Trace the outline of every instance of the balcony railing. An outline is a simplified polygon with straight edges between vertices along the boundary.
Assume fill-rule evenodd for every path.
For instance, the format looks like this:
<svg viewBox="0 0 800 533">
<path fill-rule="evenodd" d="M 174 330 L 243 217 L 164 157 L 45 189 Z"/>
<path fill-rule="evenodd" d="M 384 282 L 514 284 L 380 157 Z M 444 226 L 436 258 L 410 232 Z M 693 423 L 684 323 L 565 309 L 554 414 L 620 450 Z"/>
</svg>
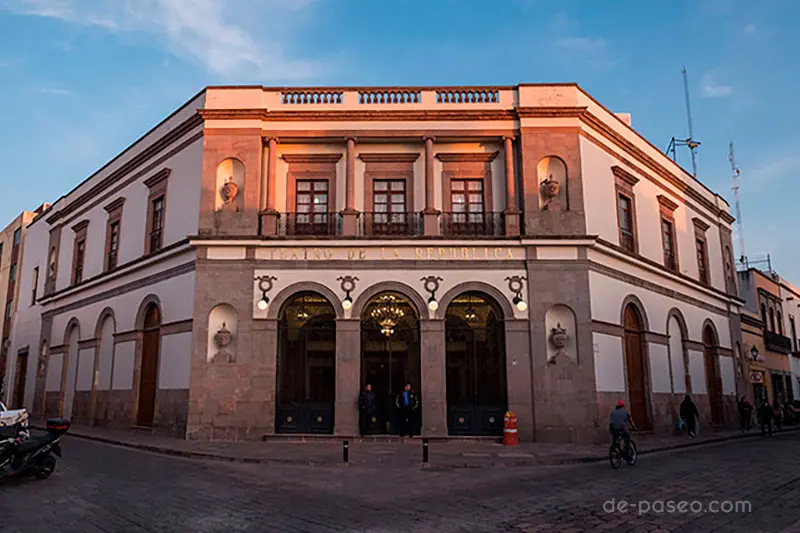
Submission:
<svg viewBox="0 0 800 533">
<path fill-rule="evenodd" d="M 505 218 L 503 214 L 498 212 L 470 213 L 444 212 L 441 216 L 440 220 L 441 224 L 441 232 L 443 236 L 452 237 L 495 237 L 505 235 Z"/>
<path fill-rule="evenodd" d="M 332 236 L 339 234 L 341 227 L 341 215 L 338 213 L 280 213 L 278 220 L 278 236 L 287 237 L 299 237 Z"/>
<path fill-rule="evenodd" d="M 792 350 L 792 343 L 791 339 L 780 334 L 766 331 L 764 333 L 765 348 L 768 350 L 786 354 L 789 354 Z"/>
<path fill-rule="evenodd" d="M 363 212 L 358 215 L 358 235 L 365 237 L 417 236 L 422 234 L 423 225 L 420 213 L 411 212 L 399 213 L 387 213 Z"/>
</svg>

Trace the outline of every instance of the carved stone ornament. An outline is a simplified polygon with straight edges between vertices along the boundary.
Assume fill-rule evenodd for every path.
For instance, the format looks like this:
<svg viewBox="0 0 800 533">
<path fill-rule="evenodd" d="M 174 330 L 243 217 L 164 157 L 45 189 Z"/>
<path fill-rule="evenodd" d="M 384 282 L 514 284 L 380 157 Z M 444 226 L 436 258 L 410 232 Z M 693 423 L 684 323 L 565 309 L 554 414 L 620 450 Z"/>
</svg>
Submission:
<svg viewBox="0 0 800 533">
<path fill-rule="evenodd" d="M 234 180 L 233 176 L 230 176 L 225 184 L 221 187 L 220 192 L 223 202 L 227 205 L 232 203 L 235 199 L 238 194 L 239 188 L 237 184 L 232 180 Z"/>
<path fill-rule="evenodd" d="M 563 328 L 559 322 L 556 327 L 551 329 L 549 340 L 553 347 L 556 348 L 556 352 L 548 359 L 548 362 L 555 363 L 555 359 L 560 355 L 566 355 L 566 351 L 565 349 L 569 341 L 569 336 L 565 328 Z"/>
<path fill-rule="evenodd" d="M 221 327 L 214 336 L 214 341 L 219 350 L 217 352 L 213 357 L 213 363 L 223 362 L 230 363 L 235 362 L 235 356 L 228 348 L 233 339 L 232 333 L 226 328 L 226 324 L 224 321 Z"/>
<path fill-rule="evenodd" d="M 560 184 L 557 180 L 553 179 L 553 175 L 551 173 L 547 179 L 543 181 L 540 185 L 541 192 L 545 199 L 550 200 L 558 196 L 560 189 Z"/>
</svg>

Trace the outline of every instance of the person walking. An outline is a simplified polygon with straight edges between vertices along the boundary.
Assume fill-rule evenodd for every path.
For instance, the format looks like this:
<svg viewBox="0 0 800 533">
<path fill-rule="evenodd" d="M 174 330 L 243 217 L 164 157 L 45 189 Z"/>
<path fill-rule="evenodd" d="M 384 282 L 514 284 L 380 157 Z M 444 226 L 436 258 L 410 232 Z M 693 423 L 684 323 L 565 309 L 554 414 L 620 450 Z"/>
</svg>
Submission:
<svg viewBox="0 0 800 533">
<path fill-rule="evenodd" d="M 410 383 L 407 383 L 401 393 L 397 395 L 396 406 L 398 410 L 398 432 L 400 436 L 412 436 L 414 431 L 413 423 L 414 419 L 414 414 L 417 407 L 417 398 L 413 391 Z"/>
<path fill-rule="evenodd" d="M 783 423 L 783 412 L 781 406 L 780 401 L 776 401 L 774 405 L 773 415 L 774 423 L 776 431 L 781 431 Z"/>
<path fill-rule="evenodd" d="M 738 403 L 738 411 L 740 418 L 740 428 L 743 434 L 751 429 L 751 421 L 753 409 L 752 405 L 750 403 L 745 396 L 741 396 Z"/>
<path fill-rule="evenodd" d="M 768 401 L 764 400 L 759 407 L 757 415 L 761 430 L 761 435 L 767 437 L 772 437 L 772 427 L 773 411 L 772 407 Z"/>
<path fill-rule="evenodd" d="M 684 399 L 680 405 L 679 412 L 679 416 L 684 422 L 687 428 L 687 433 L 690 438 L 694 438 L 696 435 L 696 426 L 697 418 L 699 418 L 699 412 L 696 406 L 691 399 L 690 395 L 686 394 Z"/>
<path fill-rule="evenodd" d="M 359 399 L 360 421 L 360 432 L 362 437 L 368 434 L 372 418 L 376 416 L 377 407 L 375 394 L 372 390 L 371 384 L 367 383 L 361 393 Z"/>
</svg>

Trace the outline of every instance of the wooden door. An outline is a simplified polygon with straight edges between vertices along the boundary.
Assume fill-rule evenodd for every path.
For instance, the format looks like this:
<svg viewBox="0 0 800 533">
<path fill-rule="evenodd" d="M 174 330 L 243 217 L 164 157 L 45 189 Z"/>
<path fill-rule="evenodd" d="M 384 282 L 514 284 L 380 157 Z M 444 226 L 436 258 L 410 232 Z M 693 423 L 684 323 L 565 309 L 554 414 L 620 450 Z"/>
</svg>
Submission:
<svg viewBox="0 0 800 533">
<path fill-rule="evenodd" d="M 718 369 L 717 360 L 716 340 L 714 335 L 708 327 L 703 333 L 704 351 L 704 362 L 711 413 L 711 418 L 712 424 L 722 424 L 724 419 L 722 400 L 722 391 L 721 380 Z"/>
<path fill-rule="evenodd" d="M 154 304 L 146 311 L 142 347 L 142 354 L 137 415 L 137 425 L 145 427 L 152 427 L 155 409 L 155 399 L 157 387 L 160 339 L 160 315 L 158 309 Z"/>
<path fill-rule="evenodd" d="M 629 305 L 626 309 L 624 315 L 624 345 L 627 373 L 627 379 L 629 402 L 629 410 L 634 423 L 640 429 L 650 429 L 650 421 L 648 415 L 647 402 L 646 373 L 643 348 L 642 323 L 638 313 L 633 306 Z"/>
<path fill-rule="evenodd" d="M 27 367 L 28 353 L 17 355 L 13 400 L 11 408 L 22 408 L 24 402 L 25 386 L 27 371 Z"/>
</svg>

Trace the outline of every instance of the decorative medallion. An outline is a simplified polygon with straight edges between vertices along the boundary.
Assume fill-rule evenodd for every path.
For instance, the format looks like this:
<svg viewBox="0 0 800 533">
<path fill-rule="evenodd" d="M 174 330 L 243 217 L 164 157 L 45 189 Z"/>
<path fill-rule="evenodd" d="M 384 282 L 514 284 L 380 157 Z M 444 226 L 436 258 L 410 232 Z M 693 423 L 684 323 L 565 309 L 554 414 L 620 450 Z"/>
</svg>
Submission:
<svg viewBox="0 0 800 533">
<path fill-rule="evenodd" d="M 213 362 L 225 362 L 230 363 L 235 362 L 235 355 L 228 349 L 233 339 L 233 334 L 227 329 L 225 321 L 223 324 L 214 336 L 214 341 L 218 348 L 217 352 L 213 357 Z"/>
<path fill-rule="evenodd" d="M 238 185 L 234 181 L 233 176 L 230 176 L 225 184 L 221 187 L 220 192 L 223 202 L 227 205 L 232 203 L 235 199 L 238 194 L 239 189 Z"/>
<path fill-rule="evenodd" d="M 549 340 L 552 346 L 556 348 L 556 352 L 548 359 L 548 362 L 555 363 L 555 358 L 560 355 L 565 355 L 566 351 L 565 349 L 568 344 L 570 338 L 565 328 L 563 328 L 559 322 L 555 328 L 552 328 L 549 336 Z"/>
</svg>

